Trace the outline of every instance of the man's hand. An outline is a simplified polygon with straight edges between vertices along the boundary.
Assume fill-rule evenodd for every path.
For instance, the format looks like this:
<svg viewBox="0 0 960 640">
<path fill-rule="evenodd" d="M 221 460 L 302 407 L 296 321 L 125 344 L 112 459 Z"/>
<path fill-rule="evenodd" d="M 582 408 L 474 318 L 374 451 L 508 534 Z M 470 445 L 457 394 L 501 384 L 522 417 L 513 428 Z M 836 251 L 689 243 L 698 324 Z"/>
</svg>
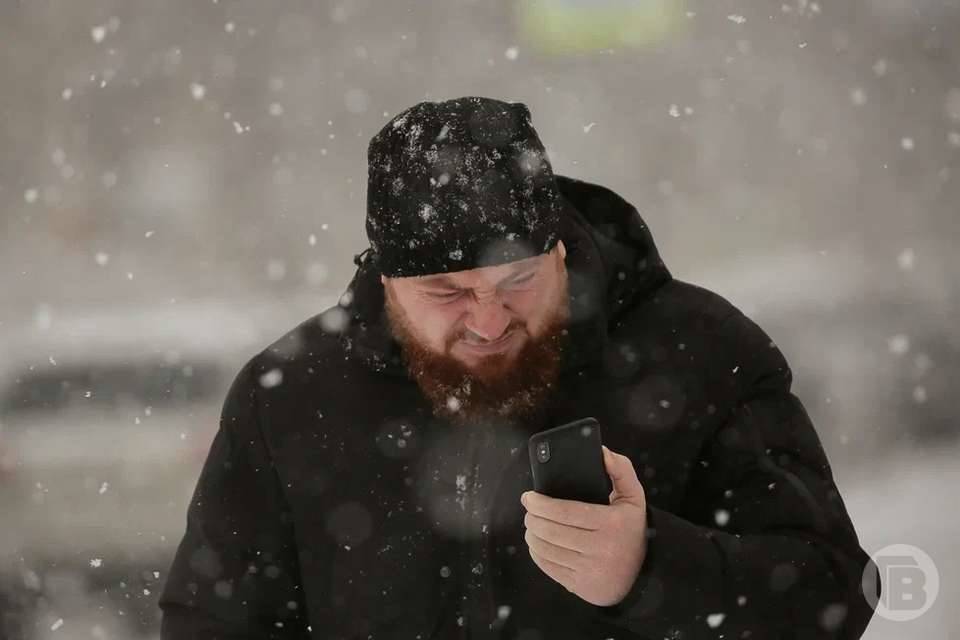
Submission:
<svg viewBox="0 0 960 640">
<path fill-rule="evenodd" d="M 620 602 L 630 590 L 644 561 L 646 550 L 646 506 L 645 493 L 629 458 L 611 451 L 604 446 L 604 463 L 613 485 L 609 505 L 600 505 L 576 501 L 556 499 L 531 491 L 521 494 L 521 501 L 527 512 L 524 522 L 526 528 L 525 537 L 532 559 L 547 575 L 584 600 L 598 606 L 609 606 Z"/>
</svg>

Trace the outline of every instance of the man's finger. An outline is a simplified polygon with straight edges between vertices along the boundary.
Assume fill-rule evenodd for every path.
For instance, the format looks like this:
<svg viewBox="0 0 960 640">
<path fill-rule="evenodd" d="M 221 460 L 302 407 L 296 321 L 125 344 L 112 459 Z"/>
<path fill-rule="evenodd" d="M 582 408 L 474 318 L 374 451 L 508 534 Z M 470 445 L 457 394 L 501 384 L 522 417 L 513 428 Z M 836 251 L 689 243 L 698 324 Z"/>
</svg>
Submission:
<svg viewBox="0 0 960 640">
<path fill-rule="evenodd" d="M 643 487 L 639 480 L 632 462 L 629 457 L 612 451 L 605 446 L 601 446 L 604 453 L 604 464 L 613 486 L 612 494 L 616 494 L 620 499 L 633 500 L 643 499 L 644 493 Z"/>
<path fill-rule="evenodd" d="M 527 546 L 537 552 L 538 555 L 555 563 L 574 571 L 583 559 L 583 554 L 554 544 L 540 538 L 534 533 L 528 529 L 525 531 L 524 538 Z"/>
<path fill-rule="evenodd" d="M 524 516 L 524 524 L 526 528 L 542 539 L 569 550 L 583 553 L 590 549 L 594 542 L 596 536 L 590 531 L 562 524 L 528 513 Z"/>
<path fill-rule="evenodd" d="M 537 554 L 532 548 L 528 548 L 531 557 L 535 564 L 548 576 L 569 590 L 570 590 L 573 583 L 573 577 L 574 573 L 568 568 L 553 562 Z"/>
<path fill-rule="evenodd" d="M 559 523 L 590 530 L 596 530 L 600 528 L 609 506 L 555 498 L 529 490 L 521 496 L 521 501 L 528 512 Z"/>
</svg>

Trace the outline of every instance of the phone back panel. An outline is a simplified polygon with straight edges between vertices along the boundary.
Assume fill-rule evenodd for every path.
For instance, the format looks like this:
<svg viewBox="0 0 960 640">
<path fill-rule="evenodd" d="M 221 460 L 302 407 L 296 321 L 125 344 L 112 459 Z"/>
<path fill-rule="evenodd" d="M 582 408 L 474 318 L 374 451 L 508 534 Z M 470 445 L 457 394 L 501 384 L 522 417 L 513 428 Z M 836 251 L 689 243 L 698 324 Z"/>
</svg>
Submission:
<svg viewBox="0 0 960 640">
<path fill-rule="evenodd" d="M 585 418 L 571 423 L 533 434 L 528 441 L 528 447 L 534 490 L 552 497 L 608 505 L 612 487 L 603 462 L 600 426 L 594 418 Z M 549 449 L 549 459 L 544 462 L 538 456 L 538 449 L 544 441 Z"/>
</svg>

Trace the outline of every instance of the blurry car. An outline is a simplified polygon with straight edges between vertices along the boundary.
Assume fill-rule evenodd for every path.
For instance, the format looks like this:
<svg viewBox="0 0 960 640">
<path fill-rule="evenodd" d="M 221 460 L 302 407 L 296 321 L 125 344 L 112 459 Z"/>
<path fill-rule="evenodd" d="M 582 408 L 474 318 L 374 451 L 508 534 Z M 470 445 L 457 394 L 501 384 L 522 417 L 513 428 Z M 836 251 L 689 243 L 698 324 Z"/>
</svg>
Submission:
<svg viewBox="0 0 960 640">
<path fill-rule="evenodd" d="M 334 297 L 306 296 L 271 300 L 177 303 L 162 306 L 65 311 L 38 319 L 18 333 L 3 333 L 0 374 L 0 580 L 14 599 L 24 600 L 20 587 L 37 594 L 50 619 L 36 627 L 50 629 L 68 603 L 56 602 L 54 591 L 76 595 L 111 592 L 130 607 L 97 605 L 104 611 L 130 617 L 143 629 L 156 625 L 155 592 L 184 529 L 187 504 L 218 423 L 220 407 L 232 378 L 248 358 L 298 323 L 336 302 Z M 91 611 L 90 602 L 76 610 Z"/>
<path fill-rule="evenodd" d="M 953 392 L 960 383 L 960 325 L 956 321 L 960 303 L 950 273 L 922 260 L 923 256 L 943 253 L 908 250 L 878 266 L 846 246 L 811 252 L 786 249 L 737 264 L 684 277 L 726 297 L 760 325 L 784 353 L 794 372 L 794 391 L 805 404 L 831 457 L 863 460 L 892 447 L 934 447 L 957 440 L 960 430 Z"/>
<path fill-rule="evenodd" d="M 649 0 L 640 3 L 621 0 L 528 0 L 515 3 L 516 19 L 524 40 L 544 52 L 555 54 L 567 54 L 649 46 L 655 46 L 686 28 L 688 21 L 682 3 L 665 0 Z"/>
</svg>

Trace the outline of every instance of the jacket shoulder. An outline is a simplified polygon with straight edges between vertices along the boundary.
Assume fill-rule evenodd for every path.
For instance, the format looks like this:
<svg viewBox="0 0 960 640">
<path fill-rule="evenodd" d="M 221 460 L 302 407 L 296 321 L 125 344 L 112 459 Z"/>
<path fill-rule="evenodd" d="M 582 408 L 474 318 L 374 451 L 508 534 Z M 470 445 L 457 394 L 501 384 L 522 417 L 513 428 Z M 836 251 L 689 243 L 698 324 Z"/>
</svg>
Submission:
<svg viewBox="0 0 960 640">
<path fill-rule="evenodd" d="M 295 399 L 309 388 L 311 396 L 321 394 L 326 383 L 349 378 L 356 372 L 358 366 L 348 355 L 340 335 L 331 325 L 327 310 L 307 318 L 285 332 L 247 360 L 237 378 L 245 378 L 260 400 L 261 410 L 277 407 L 277 400 Z"/>
<path fill-rule="evenodd" d="M 676 281 L 679 292 L 678 297 L 687 297 L 691 310 L 696 309 L 703 322 L 708 323 L 721 341 L 730 346 L 738 367 L 737 371 L 742 372 L 741 382 L 752 393 L 770 387 L 790 389 L 792 381 L 792 372 L 784 354 L 766 331 L 758 323 L 725 297 L 706 288 L 685 281 Z"/>
<path fill-rule="evenodd" d="M 730 300 L 716 292 L 696 284 L 681 279 L 673 278 L 658 290 L 655 300 L 662 312 L 670 317 L 692 319 L 705 328 L 718 328 L 728 321 L 735 315 L 741 312 Z"/>
<path fill-rule="evenodd" d="M 672 277 L 656 289 L 653 294 L 632 305 L 622 313 L 611 327 L 613 335 L 629 335 L 665 328 L 677 334 L 680 330 L 713 333 L 725 333 L 730 331 L 730 320 L 741 312 L 734 304 L 720 294 L 695 284 Z"/>
<path fill-rule="evenodd" d="M 318 365 L 328 367 L 345 360 L 340 331 L 346 324 L 346 314 L 340 306 L 334 306 L 305 319 L 276 338 L 254 357 L 260 368 L 283 366 L 286 369 L 304 368 Z M 340 318 L 337 314 L 342 314 L 345 318 Z"/>
<path fill-rule="evenodd" d="M 659 288 L 653 297 L 621 318 L 612 334 L 613 340 L 651 340 L 663 347 L 683 348 L 698 364 L 712 371 L 711 375 L 733 376 L 742 391 L 755 390 L 757 383 L 789 388 L 792 381 L 792 373 L 784 355 L 765 330 L 727 298 L 716 292 L 690 282 L 674 278 Z"/>
</svg>

